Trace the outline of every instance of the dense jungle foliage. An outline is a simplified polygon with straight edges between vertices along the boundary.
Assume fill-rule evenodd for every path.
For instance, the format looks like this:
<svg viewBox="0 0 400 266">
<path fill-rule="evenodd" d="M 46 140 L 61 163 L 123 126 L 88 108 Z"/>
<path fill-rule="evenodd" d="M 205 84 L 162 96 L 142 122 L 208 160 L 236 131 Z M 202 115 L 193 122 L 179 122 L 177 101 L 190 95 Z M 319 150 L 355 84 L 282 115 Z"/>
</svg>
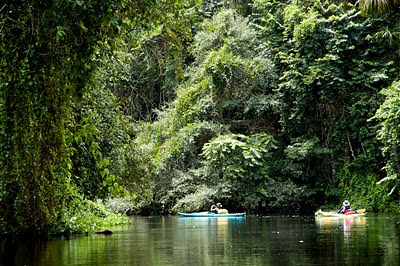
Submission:
<svg viewBox="0 0 400 266">
<path fill-rule="evenodd" d="M 94 231 L 104 225 L 125 222 L 122 213 L 160 214 L 208 209 L 212 203 L 220 202 L 231 211 L 246 211 L 250 213 L 312 213 L 318 208 L 337 208 L 344 199 L 350 200 L 353 208 L 366 208 L 371 211 L 400 211 L 399 173 L 400 169 L 400 80 L 400 17 L 398 1 L 344 1 L 212 0 L 196 1 L 182 0 L 154 1 L 108 0 L 6 1 L 0 7 L 0 210 L 0 233 L 69 233 Z"/>
</svg>

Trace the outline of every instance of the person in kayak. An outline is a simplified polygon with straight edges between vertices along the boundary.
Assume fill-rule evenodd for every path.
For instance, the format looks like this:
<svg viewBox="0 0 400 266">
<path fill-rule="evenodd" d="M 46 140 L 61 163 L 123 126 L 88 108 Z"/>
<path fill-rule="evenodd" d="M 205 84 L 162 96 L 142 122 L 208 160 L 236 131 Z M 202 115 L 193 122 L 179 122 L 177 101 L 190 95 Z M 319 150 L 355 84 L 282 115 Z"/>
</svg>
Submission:
<svg viewBox="0 0 400 266">
<path fill-rule="evenodd" d="M 210 212 L 217 213 L 218 213 L 218 210 L 215 204 L 213 204 L 210 209 Z"/>
<path fill-rule="evenodd" d="M 351 211 L 350 202 L 347 200 L 346 199 L 343 203 L 342 207 L 337 211 L 337 213 L 344 214 L 353 214 L 355 213 L 352 209 Z"/>
<path fill-rule="evenodd" d="M 227 209 L 223 209 L 222 206 L 222 204 L 220 203 L 215 204 L 217 205 L 212 205 L 210 211 L 218 214 L 228 214 L 228 210 Z"/>
<path fill-rule="evenodd" d="M 227 209 L 223 209 L 222 206 L 222 204 L 221 203 L 217 203 L 216 206 L 218 210 L 218 214 L 228 214 L 228 210 Z"/>
</svg>

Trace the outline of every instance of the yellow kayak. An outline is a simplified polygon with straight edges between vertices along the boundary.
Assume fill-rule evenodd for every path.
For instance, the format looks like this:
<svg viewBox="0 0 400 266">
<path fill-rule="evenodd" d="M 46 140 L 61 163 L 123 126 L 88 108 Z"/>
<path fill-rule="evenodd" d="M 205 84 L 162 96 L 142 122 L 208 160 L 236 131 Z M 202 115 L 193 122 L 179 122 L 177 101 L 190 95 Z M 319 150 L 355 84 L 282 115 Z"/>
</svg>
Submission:
<svg viewBox="0 0 400 266">
<path fill-rule="evenodd" d="M 335 212 L 325 212 L 321 210 L 318 210 L 315 214 L 316 217 L 330 217 L 345 218 L 356 217 L 365 216 L 366 214 L 365 209 L 355 210 L 356 213 L 352 214 L 342 214 Z"/>
</svg>

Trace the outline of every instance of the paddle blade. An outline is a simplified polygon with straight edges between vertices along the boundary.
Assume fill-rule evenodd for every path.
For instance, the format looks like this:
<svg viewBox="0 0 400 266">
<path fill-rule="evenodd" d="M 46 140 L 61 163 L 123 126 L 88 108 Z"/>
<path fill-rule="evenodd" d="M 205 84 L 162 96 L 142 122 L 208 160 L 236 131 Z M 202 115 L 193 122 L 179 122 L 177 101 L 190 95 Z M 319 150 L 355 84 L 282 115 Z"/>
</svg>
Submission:
<svg viewBox="0 0 400 266">
<path fill-rule="evenodd" d="M 360 213 L 359 214 L 367 212 L 366 211 L 366 209 L 360 209 L 356 210 L 356 213 Z"/>
</svg>

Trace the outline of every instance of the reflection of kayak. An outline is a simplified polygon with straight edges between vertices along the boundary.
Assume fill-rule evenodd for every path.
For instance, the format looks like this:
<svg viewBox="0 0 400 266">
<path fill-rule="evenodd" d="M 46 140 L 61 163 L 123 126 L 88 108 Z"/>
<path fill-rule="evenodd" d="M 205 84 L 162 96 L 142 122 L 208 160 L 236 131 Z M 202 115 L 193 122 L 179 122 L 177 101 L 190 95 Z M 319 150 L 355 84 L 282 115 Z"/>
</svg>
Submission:
<svg viewBox="0 0 400 266">
<path fill-rule="evenodd" d="M 218 214 L 211 212 L 202 212 L 188 213 L 184 213 L 178 212 L 178 214 L 182 217 L 213 217 L 217 218 L 222 217 L 244 217 L 245 215 L 245 213 L 234 213 L 222 214 Z"/>
<path fill-rule="evenodd" d="M 341 218 L 358 217 L 363 216 L 366 214 L 364 209 L 362 210 L 357 210 L 356 213 L 352 214 L 342 214 L 334 212 L 325 212 L 321 210 L 318 210 L 315 214 L 315 216 L 320 217 L 336 217 Z"/>
</svg>

